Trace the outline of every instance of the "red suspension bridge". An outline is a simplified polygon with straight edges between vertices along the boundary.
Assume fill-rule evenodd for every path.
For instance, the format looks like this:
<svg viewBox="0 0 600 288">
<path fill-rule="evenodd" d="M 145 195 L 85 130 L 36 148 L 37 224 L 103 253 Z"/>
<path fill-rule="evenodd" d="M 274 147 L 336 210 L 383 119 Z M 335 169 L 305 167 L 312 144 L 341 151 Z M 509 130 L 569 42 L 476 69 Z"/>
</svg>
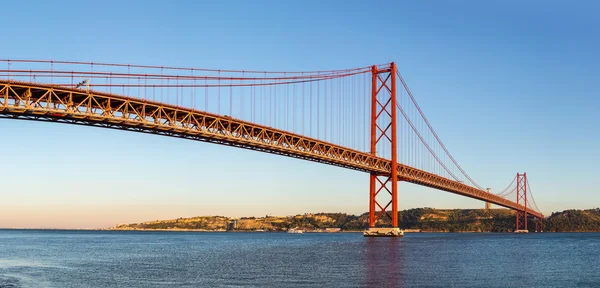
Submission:
<svg viewBox="0 0 600 288">
<path fill-rule="evenodd" d="M 394 63 L 342 70 L 286 72 L 241 70 L 226 70 L 64 61 L 20 60 L 0 60 L 0 118 L 34 120 L 111 128 L 183 138 L 249 149 L 328 164 L 369 173 L 369 227 L 383 226 L 383 218 L 390 218 L 392 227 L 398 227 L 397 182 L 404 181 L 488 202 L 517 211 L 515 231 L 527 231 L 528 215 L 536 220 L 536 230 L 540 230 L 543 217 L 534 200 L 526 174 L 518 174 L 507 188 L 495 194 L 485 189 L 470 177 L 446 148 L 421 109 Z"/>
</svg>

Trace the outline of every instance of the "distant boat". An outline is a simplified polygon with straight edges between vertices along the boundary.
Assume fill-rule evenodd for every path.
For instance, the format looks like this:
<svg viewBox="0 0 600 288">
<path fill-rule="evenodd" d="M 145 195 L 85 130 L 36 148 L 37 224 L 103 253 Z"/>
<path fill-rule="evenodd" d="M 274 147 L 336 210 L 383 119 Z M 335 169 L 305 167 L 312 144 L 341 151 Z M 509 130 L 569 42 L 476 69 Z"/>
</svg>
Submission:
<svg viewBox="0 0 600 288">
<path fill-rule="evenodd" d="M 291 229 L 290 228 L 287 232 L 287 233 L 296 234 L 302 234 L 303 232 L 303 230 Z"/>
</svg>

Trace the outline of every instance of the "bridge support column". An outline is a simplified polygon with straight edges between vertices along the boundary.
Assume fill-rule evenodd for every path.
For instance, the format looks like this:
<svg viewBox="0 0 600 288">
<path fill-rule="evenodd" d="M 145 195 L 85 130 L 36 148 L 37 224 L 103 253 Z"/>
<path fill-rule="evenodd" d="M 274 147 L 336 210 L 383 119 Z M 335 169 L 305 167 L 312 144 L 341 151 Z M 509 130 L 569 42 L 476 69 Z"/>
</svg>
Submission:
<svg viewBox="0 0 600 288">
<path fill-rule="evenodd" d="M 491 207 L 492 203 L 488 202 L 485 202 L 485 208 L 486 210 L 490 210 L 492 206 Z M 487 193 L 490 194 L 491 194 L 491 188 L 487 188 Z"/>
<path fill-rule="evenodd" d="M 390 173 L 386 174 L 370 174 L 369 215 L 369 231 L 365 231 L 365 236 L 402 236 L 403 234 L 398 228 L 398 210 L 397 187 L 398 182 L 397 169 L 397 157 L 396 96 L 396 67 L 395 63 L 391 63 L 389 67 L 379 68 L 376 66 L 372 66 L 372 83 L 371 96 L 372 100 L 371 119 L 371 142 L 370 153 L 375 156 L 385 158 L 389 157 L 391 161 Z M 390 221 L 391 228 L 376 228 L 377 222 L 381 219 L 380 224 L 384 224 L 382 218 L 385 214 Z M 391 213 L 387 210 L 391 208 Z"/>
<path fill-rule="evenodd" d="M 536 217 L 535 220 L 535 227 L 536 225 L 535 231 L 538 232 L 543 232 L 543 219 L 538 217 Z"/>
<path fill-rule="evenodd" d="M 515 233 L 528 233 L 528 229 L 527 225 L 528 221 L 527 212 L 527 179 L 526 173 L 521 174 L 517 172 L 516 185 L 516 196 L 517 198 L 516 203 L 524 206 L 524 211 L 516 211 L 516 220 Z"/>
</svg>

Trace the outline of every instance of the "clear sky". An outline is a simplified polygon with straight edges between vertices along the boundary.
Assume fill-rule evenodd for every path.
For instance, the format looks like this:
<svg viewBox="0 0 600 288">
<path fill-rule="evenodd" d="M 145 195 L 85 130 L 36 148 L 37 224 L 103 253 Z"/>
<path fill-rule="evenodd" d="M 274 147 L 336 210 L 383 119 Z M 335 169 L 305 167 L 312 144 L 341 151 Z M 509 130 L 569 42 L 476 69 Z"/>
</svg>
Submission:
<svg viewBox="0 0 600 288">
<path fill-rule="evenodd" d="M 600 103 L 598 88 L 600 81 L 600 17 L 600 3 L 595 1 L 337 1 L 3 1 L 1 58 L 72 60 L 230 69 L 283 70 L 306 70 L 351 68 L 395 61 L 433 126 L 463 168 L 480 184 L 502 190 L 517 172 L 527 172 L 537 204 L 544 213 L 573 208 L 591 208 L 600 206 L 597 175 L 600 156 Z M 1 158 L 0 227 L 105 227 L 120 223 L 202 215 L 286 215 L 309 212 L 333 212 L 362 213 L 368 210 L 368 174 L 267 154 L 178 139 L 88 127 L 8 120 L 0 120 Z M 399 207 L 482 208 L 484 203 L 444 192 L 402 183 L 400 187 Z"/>
</svg>

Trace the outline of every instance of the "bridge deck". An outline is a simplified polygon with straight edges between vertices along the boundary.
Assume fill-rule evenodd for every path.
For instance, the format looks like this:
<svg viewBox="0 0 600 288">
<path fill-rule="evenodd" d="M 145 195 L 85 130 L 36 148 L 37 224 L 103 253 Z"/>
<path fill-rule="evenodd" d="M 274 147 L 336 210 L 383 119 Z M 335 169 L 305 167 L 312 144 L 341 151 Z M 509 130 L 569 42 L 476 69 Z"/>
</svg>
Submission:
<svg viewBox="0 0 600 288">
<path fill-rule="evenodd" d="M 217 115 L 183 107 L 106 93 L 34 83 L 0 80 L 0 118 L 8 118 L 55 122 L 111 128 L 183 138 L 254 150 L 323 163 L 370 173 L 389 174 L 391 167 L 390 161 L 370 154 L 311 138 L 225 116 Z M 528 209 L 514 202 L 453 180 L 405 165 L 398 164 L 398 180 L 429 187 L 492 203 L 515 210 L 524 211 L 536 217 L 544 217 L 540 212 Z"/>
</svg>

